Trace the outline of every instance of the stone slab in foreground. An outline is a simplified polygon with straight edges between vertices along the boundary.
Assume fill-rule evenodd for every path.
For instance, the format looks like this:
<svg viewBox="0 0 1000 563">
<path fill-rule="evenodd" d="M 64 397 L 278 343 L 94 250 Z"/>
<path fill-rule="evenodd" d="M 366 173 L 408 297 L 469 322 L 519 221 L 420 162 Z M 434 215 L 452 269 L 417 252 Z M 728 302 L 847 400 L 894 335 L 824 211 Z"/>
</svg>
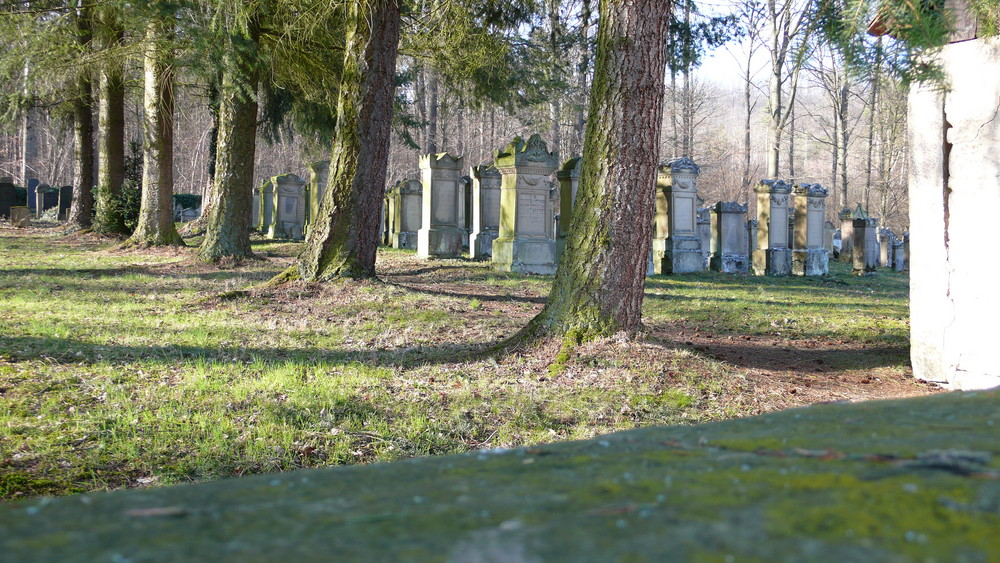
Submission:
<svg viewBox="0 0 1000 563">
<path fill-rule="evenodd" d="M 233 479 L 193 485 L 38 500 L 0 507 L 0 560 L 33 561 L 282 560 L 595 561 L 719 560 L 724 559 L 874 561 L 990 561 L 1000 555 L 1000 391 L 957 393 L 899 401 L 817 406 L 741 420 L 687 427 L 652 428 L 616 434 L 595 440 L 358 467 L 346 467 Z"/>
</svg>

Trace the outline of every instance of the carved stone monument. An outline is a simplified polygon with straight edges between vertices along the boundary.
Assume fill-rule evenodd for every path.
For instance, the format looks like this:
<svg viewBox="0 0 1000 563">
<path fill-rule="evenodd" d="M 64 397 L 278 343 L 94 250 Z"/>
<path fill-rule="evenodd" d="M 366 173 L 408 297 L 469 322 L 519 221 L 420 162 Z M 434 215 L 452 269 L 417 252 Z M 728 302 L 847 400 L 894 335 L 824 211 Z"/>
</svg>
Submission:
<svg viewBox="0 0 1000 563">
<path fill-rule="evenodd" d="M 309 180 L 305 189 L 305 199 L 306 203 L 305 216 L 305 232 L 308 233 L 309 227 L 315 222 L 321 201 L 325 192 L 329 175 L 329 160 L 314 162 L 309 168 Z"/>
<path fill-rule="evenodd" d="M 557 255 L 561 256 L 564 249 L 569 230 L 579 185 L 582 162 L 582 157 L 575 157 L 565 162 L 562 168 L 557 173 L 559 184 L 560 200 L 558 222 Z"/>
<path fill-rule="evenodd" d="M 67 220 L 72 203 L 73 197 L 73 186 L 63 186 L 59 188 L 58 197 L 59 197 L 58 206 L 59 209 L 58 216 L 61 220 Z"/>
<path fill-rule="evenodd" d="M 697 229 L 700 241 L 702 253 L 702 270 L 708 269 L 711 255 L 712 228 L 711 221 L 711 212 L 709 208 L 698 207 L 696 212 L 697 218 Z M 697 200 L 699 206 L 705 203 L 700 197 Z"/>
<path fill-rule="evenodd" d="M 252 209 L 251 214 L 252 218 L 252 222 L 251 226 L 253 230 L 260 230 L 261 220 L 261 191 L 259 187 L 255 187 L 252 191 Z"/>
<path fill-rule="evenodd" d="M 13 227 L 28 227 L 31 225 L 30 220 L 30 212 L 28 206 L 13 206 L 9 208 L 10 217 L 10 222 Z"/>
<path fill-rule="evenodd" d="M 9 181 L 0 181 L 0 217 L 11 217 L 10 208 L 16 205 L 17 201 L 16 193 L 14 184 L 7 178 L 1 179 Z"/>
<path fill-rule="evenodd" d="M 788 246 L 788 207 L 791 188 L 787 183 L 781 180 L 762 180 L 755 190 L 757 194 L 757 248 L 753 253 L 752 264 L 755 275 L 786 276 L 791 273 L 791 252 Z"/>
<path fill-rule="evenodd" d="M 274 208 L 274 188 L 271 180 L 265 180 L 259 189 L 259 220 L 258 229 L 267 236 L 275 217 Z"/>
<path fill-rule="evenodd" d="M 389 198 L 390 245 L 395 248 L 416 250 L 417 246 L 417 234 L 422 225 L 423 203 L 423 187 L 419 180 L 413 179 L 404 179 L 399 181 L 390 189 Z"/>
<path fill-rule="evenodd" d="M 470 234 L 469 248 L 471 257 L 478 260 L 492 256 L 492 248 L 493 242 L 499 235 L 501 200 L 501 174 L 493 165 L 493 160 L 488 160 L 479 165 L 472 168 L 472 194 L 471 198 L 472 208 L 471 216 L 472 222 L 472 230 Z"/>
<path fill-rule="evenodd" d="M 273 195 L 273 206 L 275 218 L 269 226 L 267 233 L 268 238 L 277 238 L 302 239 L 305 225 L 305 210 L 306 206 L 304 192 L 305 180 L 294 174 L 285 174 L 273 177 L 271 181 L 274 186 Z"/>
<path fill-rule="evenodd" d="M 548 151 L 545 143 L 537 134 L 531 136 L 527 142 L 518 137 L 504 149 L 496 152 L 494 164 L 502 176 L 500 225 L 498 238 L 494 241 L 492 260 L 497 270 L 546 275 L 555 273 L 558 261 L 554 229 L 554 199 L 555 187 L 549 178 L 559 165 L 558 153 Z"/>
<path fill-rule="evenodd" d="M 869 217 L 859 204 L 857 209 L 853 213 L 853 274 L 861 276 L 869 276 L 876 275 L 879 257 L 878 248 L 878 220 Z"/>
<path fill-rule="evenodd" d="M 654 223 L 654 237 L 652 241 L 654 272 L 658 274 L 692 273 L 704 270 L 700 236 L 698 232 L 697 213 L 697 188 L 696 181 L 701 169 L 689 158 L 679 158 L 661 164 L 658 169 Z"/>
<path fill-rule="evenodd" d="M 807 276 L 820 276 L 829 274 L 829 255 L 825 243 L 825 201 L 829 191 L 819 184 L 801 183 L 794 188 L 795 200 L 795 228 L 792 255 L 792 271 L 794 275 Z"/>
<path fill-rule="evenodd" d="M 838 215 L 840 221 L 841 241 L 841 246 L 839 251 L 838 258 L 841 262 L 853 263 L 853 245 L 854 241 L 853 232 L 853 214 L 851 210 L 845 207 Z"/>
<path fill-rule="evenodd" d="M 747 239 L 748 231 L 746 217 L 748 210 L 748 205 L 735 202 L 719 202 L 714 206 L 712 218 L 712 255 L 710 261 L 711 270 L 726 273 L 748 273 L 750 264 Z"/>
<path fill-rule="evenodd" d="M 422 204 L 422 221 L 417 237 L 417 255 L 423 258 L 438 257 L 458 257 L 462 255 L 464 228 L 464 187 L 460 177 L 464 162 L 463 158 L 444 153 L 423 155 L 420 159 L 421 179 L 423 195 Z"/>
</svg>

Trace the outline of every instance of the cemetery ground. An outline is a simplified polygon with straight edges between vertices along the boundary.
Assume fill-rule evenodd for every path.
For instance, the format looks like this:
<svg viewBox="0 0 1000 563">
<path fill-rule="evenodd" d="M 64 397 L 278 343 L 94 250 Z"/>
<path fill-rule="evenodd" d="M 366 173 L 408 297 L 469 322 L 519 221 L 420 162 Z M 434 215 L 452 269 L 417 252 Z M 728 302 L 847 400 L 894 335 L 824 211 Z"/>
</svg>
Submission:
<svg viewBox="0 0 1000 563">
<path fill-rule="evenodd" d="M 291 262 L 301 244 L 259 240 L 253 247 L 265 259 L 217 269 L 192 260 L 199 239 L 189 239 L 187 249 L 118 252 L 114 241 L 89 234 L 64 236 L 54 224 L 16 230 L 0 224 L 0 501 L 96 490 L 154 486 L 300 468 L 363 463 L 584 438 L 630 428 L 728 419 L 815 403 L 927 395 L 937 389 L 912 379 L 908 363 L 907 276 L 881 270 L 876 278 L 852 277 L 848 265 L 831 262 L 831 275 L 823 278 L 766 278 L 709 273 L 649 278 L 644 313 L 647 332 L 637 340 L 613 338 L 581 345 L 565 354 L 558 340 L 492 357 L 483 352 L 521 328 L 543 305 L 551 278 L 496 273 L 487 263 L 458 260 L 422 261 L 409 251 L 379 250 L 380 280 L 321 284 L 303 283 L 241 292 L 271 278 Z"/>
</svg>

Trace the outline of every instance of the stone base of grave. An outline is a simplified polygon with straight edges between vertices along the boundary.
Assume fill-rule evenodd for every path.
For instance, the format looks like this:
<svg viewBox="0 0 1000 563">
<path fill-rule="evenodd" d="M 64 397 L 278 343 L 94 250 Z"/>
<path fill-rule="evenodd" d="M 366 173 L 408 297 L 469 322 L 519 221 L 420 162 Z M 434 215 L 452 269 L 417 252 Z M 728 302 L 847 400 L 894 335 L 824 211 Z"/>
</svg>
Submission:
<svg viewBox="0 0 1000 563">
<path fill-rule="evenodd" d="M 466 234 L 464 230 L 456 227 L 438 227 L 431 229 L 420 229 L 417 233 L 417 256 L 423 258 L 454 258 L 462 256 L 463 246 L 463 234 Z"/>
<path fill-rule="evenodd" d="M 710 258 L 710 270 L 724 273 L 734 273 L 743 274 L 748 273 L 750 266 L 750 261 L 748 256 L 744 254 L 725 254 L 721 255 L 715 255 Z"/>
<path fill-rule="evenodd" d="M 855 275 L 864 277 L 877 275 L 877 268 L 875 264 L 866 264 L 862 269 L 856 265 L 853 267 L 852 274 Z"/>
<path fill-rule="evenodd" d="M 494 230 L 485 230 L 487 231 L 474 232 L 470 235 L 469 242 L 469 248 L 471 259 L 481 259 L 490 258 L 492 255 L 492 249 L 493 243 L 499 235 L 498 231 Z"/>
<path fill-rule="evenodd" d="M 790 249 L 781 248 L 776 249 L 758 249 L 753 252 L 752 265 L 754 275 L 777 276 L 787 276 L 791 274 L 792 256 Z"/>
<path fill-rule="evenodd" d="M 500 271 L 539 275 L 555 275 L 558 260 L 555 241 L 547 238 L 537 238 L 515 237 L 506 239 L 501 237 L 493 241 L 492 252 L 492 261 L 495 268 Z"/>
<path fill-rule="evenodd" d="M 31 225 L 30 218 L 30 213 L 28 207 L 24 206 L 12 206 L 10 209 L 10 222 L 13 227 L 28 227 Z"/>
<path fill-rule="evenodd" d="M 829 255 L 825 249 L 812 250 L 792 250 L 792 274 L 798 276 L 821 276 L 829 274 Z"/>
<path fill-rule="evenodd" d="M 653 257 L 654 273 L 658 275 L 692 273 L 704 271 L 704 258 L 701 248 L 701 241 L 696 237 L 689 238 L 653 239 Z"/>
<path fill-rule="evenodd" d="M 399 249 L 404 249 L 417 250 L 417 242 L 418 236 L 416 231 L 403 231 L 392 234 L 391 247 Z"/>
<path fill-rule="evenodd" d="M 301 225 L 294 222 L 272 222 L 265 235 L 267 239 L 283 239 L 302 240 L 304 237 Z"/>
</svg>

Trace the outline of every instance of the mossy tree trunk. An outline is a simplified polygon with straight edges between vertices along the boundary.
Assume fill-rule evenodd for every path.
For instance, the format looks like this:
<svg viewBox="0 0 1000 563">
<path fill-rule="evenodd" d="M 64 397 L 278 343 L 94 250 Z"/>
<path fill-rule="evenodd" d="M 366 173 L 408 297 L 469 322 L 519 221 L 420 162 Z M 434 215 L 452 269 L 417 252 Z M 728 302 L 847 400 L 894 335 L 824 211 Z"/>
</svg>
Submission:
<svg viewBox="0 0 1000 563">
<path fill-rule="evenodd" d="M 304 279 L 323 280 L 339 277 L 371 277 L 375 275 L 376 246 L 381 228 L 380 219 L 390 141 L 392 109 L 395 87 L 394 81 L 400 29 L 400 0 L 361 0 L 346 5 L 347 32 L 344 63 L 338 102 L 338 116 L 327 188 L 297 266 L 299 275 Z"/>
<path fill-rule="evenodd" d="M 619 331 L 634 332 L 641 328 L 641 311 L 651 238 L 654 191 L 663 108 L 667 34 L 671 4 L 669 0 L 601 0 L 596 59 L 580 183 L 567 242 L 546 307 L 529 324 L 521 336 L 572 335 L 579 341 L 613 334 Z"/>
<path fill-rule="evenodd" d="M 141 206 L 137 227 L 125 245 L 134 246 L 185 245 L 175 227 L 172 201 L 173 189 L 173 89 L 172 48 L 168 46 L 171 21 L 153 21 L 147 25 L 144 48 L 143 177 Z"/>
<path fill-rule="evenodd" d="M 89 229 L 92 225 L 92 219 L 94 200 L 93 188 L 94 184 L 93 104 L 92 88 L 89 70 L 82 68 L 77 78 L 77 97 L 73 103 L 74 139 L 74 182 L 72 203 L 69 211 L 68 224 L 75 229 Z M 76 16 L 79 43 L 84 49 L 88 49 L 93 35 L 89 8 L 84 7 Z"/>
<path fill-rule="evenodd" d="M 202 261 L 216 262 L 224 258 L 242 259 L 253 257 L 250 239 L 252 224 L 252 187 L 255 156 L 258 105 L 256 95 L 258 77 L 255 48 L 259 35 L 259 26 L 256 18 L 251 18 L 247 30 L 247 43 L 242 45 L 230 45 L 228 55 L 231 59 L 222 79 L 216 146 L 216 161 L 210 197 L 202 199 L 208 216 L 204 241 L 197 257 Z"/>
<path fill-rule="evenodd" d="M 99 81 L 98 126 L 97 146 L 98 160 L 95 229 L 105 234 L 129 234 L 123 218 L 112 202 L 120 192 L 124 181 L 125 138 L 124 101 L 125 90 L 123 65 L 114 52 L 123 42 L 123 30 L 114 8 L 104 7 L 97 10 L 97 29 L 103 49 L 108 52 L 108 59 L 101 65 Z"/>
</svg>

